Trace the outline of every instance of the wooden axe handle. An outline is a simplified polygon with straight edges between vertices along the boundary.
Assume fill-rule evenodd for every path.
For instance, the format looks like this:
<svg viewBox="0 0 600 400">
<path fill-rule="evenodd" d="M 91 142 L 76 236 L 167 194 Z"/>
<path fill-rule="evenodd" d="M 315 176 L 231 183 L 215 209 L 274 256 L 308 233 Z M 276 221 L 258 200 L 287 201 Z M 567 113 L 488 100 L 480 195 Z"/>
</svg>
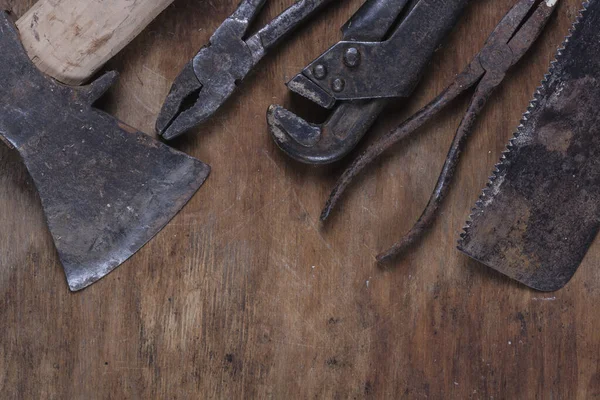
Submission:
<svg viewBox="0 0 600 400">
<path fill-rule="evenodd" d="M 66 84 L 78 85 L 88 80 L 92 75 L 136 36 L 162 11 L 174 0 L 40 0 L 17 21 L 23 44 L 29 56 L 41 71 Z"/>
</svg>

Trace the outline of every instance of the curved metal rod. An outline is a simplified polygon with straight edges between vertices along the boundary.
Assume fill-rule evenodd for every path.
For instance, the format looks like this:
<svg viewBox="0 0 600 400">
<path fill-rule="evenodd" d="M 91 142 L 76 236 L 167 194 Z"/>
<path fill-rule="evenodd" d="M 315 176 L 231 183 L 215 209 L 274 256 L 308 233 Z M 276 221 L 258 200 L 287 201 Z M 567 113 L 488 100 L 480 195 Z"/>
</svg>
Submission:
<svg viewBox="0 0 600 400">
<path fill-rule="evenodd" d="M 293 159 L 308 164 L 329 164 L 339 160 L 348 154 L 364 136 L 387 104 L 387 99 L 349 102 L 340 104 L 323 124 L 313 124 L 280 106 L 274 105 L 270 106 L 267 112 L 267 119 L 270 133 L 273 139 L 280 149 Z"/>
<path fill-rule="evenodd" d="M 353 180 L 365 167 L 369 165 L 383 153 L 395 144 L 409 136 L 431 119 L 457 97 L 462 93 L 472 87 L 479 79 L 478 71 L 471 69 L 459 74 L 454 82 L 432 101 L 395 129 L 390 131 L 376 142 L 367 148 L 365 152 L 361 154 L 343 174 L 338 180 L 329 197 L 320 217 L 322 221 L 326 221 Z M 474 75 L 478 79 L 473 79 Z"/>
<path fill-rule="evenodd" d="M 377 255 L 377 262 L 386 262 L 401 254 L 414 244 L 434 221 L 441 204 L 447 194 L 467 138 L 472 132 L 476 119 L 483 109 L 497 85 L 497 77 L 493 77 L 489 78 L 485 76 L 477 88 L 468 110 L 457 131 L 454 138 L 441 173 L 438 179 L 436 186 L 424 211 L 419 219 L 411 229 L 400 241 L 396 243 L 389 249 Z"/>
</svg>

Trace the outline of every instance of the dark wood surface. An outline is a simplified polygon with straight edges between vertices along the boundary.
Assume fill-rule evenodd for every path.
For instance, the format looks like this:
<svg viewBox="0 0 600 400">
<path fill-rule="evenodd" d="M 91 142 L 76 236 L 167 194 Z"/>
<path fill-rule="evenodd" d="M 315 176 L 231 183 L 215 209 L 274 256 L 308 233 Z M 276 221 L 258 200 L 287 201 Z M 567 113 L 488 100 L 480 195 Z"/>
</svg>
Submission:
<svg viewBox="0 0 600 400">
<path fill-rule="evenodd" d="M 542 294 L 518 285 L 458 253 L 454 245 L 469 212 L 580 7 L 580 0 L 564 0 L 540 41 L 495 94 L 479 121 L 459 168 L 457 178 L 435 226 L 418 247 L 387 269 L 378 268 L 373 255 L 389 246 L 413 224 L 427 202 L 468 99 L 463 98 L 412 139 L 396 146 L 353 185 L 332 221 L 323 228 L 318 219 L 325 197 L 348 160 L 331 167 L 308 167 L 289 160 L 276 148 L 266 131 L 265 110 L 272 102 L 299 109 L 306 104 L 290 96 L 283 83 L 340 37 L 339 28 L 361 4 L 360 0 L 339 1 L 274 54 L 266 58 L 233 99 L 207 124 L 173 145 L 209 163 L 214 169 L 206 184 L 170 225 L 136 255 L 104 279 L 78 294 L 69 293 L 35 190 L 15 152 L 0 148 L 0 398 L 55 399 L 328 398 L 587 399 L 600 397 L 600 312 L 597 304 L 600 297 L 600 247 L 594 245 L 571 283 L 558 293 Z M 121 79 L 103 102 L 103 107 L 126 122 L 151 133 L 160 105 L 179 69 L 207 40 L 212 32 L 235 7 L 238 1 L 177 0 L 108 66 L 121 71 Z M 411 101 L 393 103 L 365 141 L 371 141 L 431 99 L 468 63 L 514 0 L 474 0 L 460 24 L 436 56 Z M 0 4 L 20 16 L 33 0 L 0 0 Z M 293 1 L 270 1 L 260 21 L 274 16 Z"/>
</svg>

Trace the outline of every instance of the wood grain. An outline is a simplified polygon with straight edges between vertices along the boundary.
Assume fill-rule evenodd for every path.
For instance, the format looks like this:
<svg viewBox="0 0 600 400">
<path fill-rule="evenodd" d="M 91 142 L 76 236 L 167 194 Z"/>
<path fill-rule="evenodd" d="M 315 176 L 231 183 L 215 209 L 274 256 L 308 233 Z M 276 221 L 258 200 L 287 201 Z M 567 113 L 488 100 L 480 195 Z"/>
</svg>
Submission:
<svg viewBox="0 0 600 400">
<path fill-rule="evenodd" d="M 563 0 L 547 31 L 489 103 L 466 150 L 454 185 L 438 220 L 421 245 L 389 269 L 382 270 L 374 263 L 374 254 L 390 245 L 413 224 L 427 201 L 468 100 L 464 97 L 414 138 L 400 144 L 360 177 L 343 201 L 341 211 L 324 227 L 317 221 L 327 193 L 349 160 L 332 167 L 307 167 L 283 156 L 266 133 L 265 110 L 270 103 L 279 103 L 310 114 L 315 110 L 289 95 L 283 83 L 341 36 L 338 29 L 361 4 L 360 0 L 339 1 L 262 64 L 231 101 L 209 123 L 173 144 L 212 165 L 214 171 L 204 187 L 164 231 L 116 271 L 81 293 L 69 294 L 35 191 L 16 153 L 0 149 L 0 389 L 1 397 L 57 399 L 324 398 L 588 399 L 600 396 L 600 312 L 597 305 L 600 298 L 600 247 L 594 245 L 570 285 L 555 294 L 541 294 L 516 284 L 458 253 L 454 245 L 468 214 L 580 7 L 579 0 Z M 217 1 L 177 0 L 109 65 L 123 74 L 101 106 L 132 125 L 151 133 L 160 106 L 181 66 L 201 47 L 224 18 L 236 8 L 237 0 Z M 475 0 L 428 70 L 412 100 L 393 104 L 360 148 L 430 100 L 469 62 L 514 0 Z M 291 4 L 292 0 L 270 1 L 261 20 L 265 21 Z M 4 5 L 20 16 L 33 1 L 3 0 Z"/>
<path fill-rule="evenodd" d="M 170 4 L 172 0 L 137 1 L 125 0 L 40 0 L 30 8 L 17 22 L 23 43 L 30 57 L 41 71 L 66 84 L 78 85 L 88 80 L 93 74 L 143 30 L 152 20 Z"/>
</svg>

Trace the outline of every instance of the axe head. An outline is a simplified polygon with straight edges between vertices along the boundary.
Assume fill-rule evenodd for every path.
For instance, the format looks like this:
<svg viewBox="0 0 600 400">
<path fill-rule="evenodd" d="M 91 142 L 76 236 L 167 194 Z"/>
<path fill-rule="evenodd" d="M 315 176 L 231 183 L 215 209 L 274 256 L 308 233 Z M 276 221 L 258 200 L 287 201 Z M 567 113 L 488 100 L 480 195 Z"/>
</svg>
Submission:
<svg viewBox="0 0 600 400">
<path fill-rule="evenodd" d="M 0 137 L 18 150 L 34 182 L 41 199 L 47 222 L 64 269 L 70 289 L 74 291 L 82 289 L 100 279 L 129 258 L 165 226 L 201 186 L 210 172 L 210 166 L 169 147 L 131 128 L 105 113 L 92 107 L 95 100 L 103 94 L 116 78 L 116 73 L 108 73 L 86 87 L 67 87 L 40 73 L 31 62 L 20 41 L 17 30 L 6 13 L 0 13 L 0 122 Z"/>
</svg>

